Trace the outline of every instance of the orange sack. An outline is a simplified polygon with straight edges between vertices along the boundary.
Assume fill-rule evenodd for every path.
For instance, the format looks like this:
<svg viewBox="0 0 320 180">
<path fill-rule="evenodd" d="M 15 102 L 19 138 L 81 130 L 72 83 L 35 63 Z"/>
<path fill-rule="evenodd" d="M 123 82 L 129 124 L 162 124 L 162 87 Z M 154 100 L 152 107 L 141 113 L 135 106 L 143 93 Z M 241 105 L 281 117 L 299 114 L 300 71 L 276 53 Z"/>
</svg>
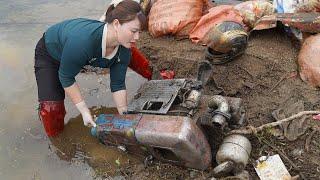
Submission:
<svg viewBox="0 0 320 180">
<path fill-rule="evenodd" d="M 302 47 L 299 53 L 298 60 L 299 67 L 300 71 L 300 76 L 302 80 L 308 83 L 314 87 L 320 87 L 320 34 L 318 35 L 312 36 L 306 39 L 302 46 Z"/>
<path fill-rule="evenodd" d="M 207 4 L 207 0 L 157 0 L 152 6 L 149 14 L 148 29 L 150 33 L 153 37 L 158 37 L 164 35 L 170 34 L 178 36 L 187 36 L 192 29 L 196 24 L 200 18 L 201 18 L 204 6 Z"/>
<path fill-rule="evenodd" d="M 210 31 L 211 28 L 222 22 L 227 21 L 231 21 L 236 22 L 240 24 L 244 24 L 242 22 L 243 18 L 242 17 L 237 10 L 234 9 L 233 6 L 229 5 L 220 5 L 209 9 L 209 13 L 203 16 L 202 17 L 191 32 L 189 37 L 192 41 L 193 42 L 198 43 L 199 41 L 204 44 L 207 44 L 210 40 L 206 38 L 206 34 Z"/>
</svg>

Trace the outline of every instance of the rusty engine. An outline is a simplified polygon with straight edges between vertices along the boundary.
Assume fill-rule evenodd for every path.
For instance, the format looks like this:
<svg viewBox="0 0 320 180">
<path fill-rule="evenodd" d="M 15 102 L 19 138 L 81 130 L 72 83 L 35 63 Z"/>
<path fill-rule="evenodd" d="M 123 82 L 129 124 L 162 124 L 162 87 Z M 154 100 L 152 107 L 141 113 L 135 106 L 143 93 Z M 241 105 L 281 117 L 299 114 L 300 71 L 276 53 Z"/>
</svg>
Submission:
<svg viewBox="0 0 320 180">
<path fill-rule="evenodd" d="M 147 165 L 154 158 L 161 161 L 196 169 L 204 170 L 212 165 L 212 158 L 218 148 L 214 136 L 210 135 L 216 129 L 224 129 L 231 126 L 237 126 L 242 124 L 244 120 L 244 112 L 241 98 L 224 97 L 219 95 L 210 96 L 201 94 L 202 85 L 201 81 L 191 79 L 171 79 L 169 80 L 151 80 L 142 85 L 128 105 L 128 113 L 124 115 L 106 114 L 101 114 L 96 121 L 97 127 L 91 130 L 92 135 L 96 136 L 103 144 L 110 146 L 115 146 L 122 150 L 144 158 Z M 219 163 L 226 164 L 239 165 L 240 167 L 234 169 L 240 170 L 244 168 L 251 149 L 250 142 L 245 144 L 246 148 L 239 145 L 237 152 L 228 152 L 228 149 L 219 148 Z M 232 157 L 238 154 L 240 149 L 244 152 L 244 160 L 240 161 L 238 157 Z M 223 143 L 226 147 L 229 141 Z"/>
</svg>

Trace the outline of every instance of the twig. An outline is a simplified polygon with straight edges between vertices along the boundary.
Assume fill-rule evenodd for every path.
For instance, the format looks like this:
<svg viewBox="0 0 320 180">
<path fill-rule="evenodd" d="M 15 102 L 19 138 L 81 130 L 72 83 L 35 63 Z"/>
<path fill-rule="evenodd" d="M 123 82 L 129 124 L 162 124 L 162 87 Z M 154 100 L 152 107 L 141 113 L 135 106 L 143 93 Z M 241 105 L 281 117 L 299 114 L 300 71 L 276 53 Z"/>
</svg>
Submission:
<svg viewBox="0 0 320 180">
<path fill-rule="evenodd" d="M 253 74 L 246 69 L 240 66 L 236 66 L 240 69 L 243 70 L 253 78 L 255 77 Z"/>
<path fill-rule="evenodd" d="M 288 74 L 283 75 L 281 79 L 268 91 L 271 92 L 283 81 L 283 80 L 291 78 L 295 76 L 296 76 L 296 72 L 294 71 L 292 72 L 291 72 Z"/>
<path fill-rule="evenodd" d="M 285 122 L 287 122 L 295 119 L 305 115 L 318 114 L 320 113 L 320 111 L 304 111 L 300 112 L 287 118 L 274 122 L 262 125 L 258 127 L 248 126 L 243 129 L 234 130 L 228 133 L 229 134 L 256 134 L 256 133 L 261 131 L 266 128 L 273 127 L 280 125 Z"/>
<path fill-rule="evenodd" d="M 247 53 L 244 54 L 258 59 L 262 60 L 266 61 L 264 60 L 268 60 L 273 61 L 271 60 L 276 59 L 274 58 L 270 57 L 272 58 L 260 56 L 255 54 Z"/>
<path fill-rule="evenodd" d="M 66 153 L 65 153 L 59 149 L 60 148 L 55 147 L 56 151 L 60 152 L 63 156 L 66 156 Z"/>
<path fill-rule="evenodd" d="M 278 148 L 273 145 L 266 140 L 264 139 L 262 139 L 263 144 L 264 143 L 273 149 L 283 158 L 294 168 L 294 170 L 298 171 L 301 178 L 302 179 L 304 179 L 302 180 L 306 179 L 304 175 L 303 175 L 301 171 L 300 173 L 300 168 L 292 161 L 288 158 L 284 152 L 283 152 Z"/>
<path fill-rule="evenodd" d="M 276 61 L 274 61 L 272 66 L 270 70 L 270 71 L 274 71 L 273 70 L 276 64 Z"/>
<path fill-rule="evenodd" d="M 307 138 L 306 137 L 305 146 L 306 151 L 307 153 L 310 149 L 310 147 L 309 149 L 310 145 L 312 138 L 314 135 L 318 130 L 316 129 L 315 128 Z"/>
<path fill-rule="evenodd" d="M 268 91 L 271 92 L 284 80 L 285 80 L 287 75 L 286 75 L 282 76 L 282 78 Z"/>
</svg>

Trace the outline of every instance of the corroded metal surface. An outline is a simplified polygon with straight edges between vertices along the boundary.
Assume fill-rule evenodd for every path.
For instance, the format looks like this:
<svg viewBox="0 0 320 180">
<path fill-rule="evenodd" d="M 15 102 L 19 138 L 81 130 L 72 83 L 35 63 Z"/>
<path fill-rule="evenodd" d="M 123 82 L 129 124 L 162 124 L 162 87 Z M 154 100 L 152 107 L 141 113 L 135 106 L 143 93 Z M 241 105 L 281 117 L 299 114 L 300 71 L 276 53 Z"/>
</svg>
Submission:
<svg viewBox="0 0 320 180">
<path fill-rule="evenodd" d="M 241 98 L 228 97 L 224 97 L 228 102 L 228 104 L 230 108 L 231 118 L 228 122 L 229 123 L 232 125 L 242 125 L 245 120 L 245 112 L 242 100 Z M 203 115 L 207 113 L 208 113 L 208 102 L 211 98 L 213 96 L 206 95 L 202 95 L 201 99 L 200 100 L 199 106 L 198 108 L 199 112 L 197 112 L 193 118 L 198 124 L 200 124 L 199 120 L 203 119 L 204 117 Z M 209 119 L 211 117 L 210 115 Z"/>
<path fill-rule="evenodd" d="M 197 125 L 189 117 L 173 116 L 145 115 L 144 114 L 135 131 L 135 135 L 138 141 L 143 144 L 153 147 L 154 151 L 153 155 L 157 158 L 161 160 L 188 167 L 203 170 L 207 168 L 211 165 L 211 150 L 206 138 L 203 133 Z M 163 156 L 163 152 L 168 152 L 172 155 L 171 157 Z"/>
<path fill-rule="evenodd" d="M 162 114 L 167 114 L 168 110 L 170 109 L 171 105 L 177 96 L 181 88 L 185 85 L 186 81 L 185 79 L 174 79 L 170 80 L 152 80 L 145 83 L 138 91 L 135 95 L 133 100 L 128 104 L 128 112 L 133 113 L 141 113 Z"/>
<path fill-rule="evenodd" d="M 260 30 L 275 27 L 276 22 L 279 21 L 284 25 L 296 28 L 302 31 L 303 32 L 315 33 L 319 33 L 320 31 L 320 13 L 317 13 L 314 12 L 310 13 L 280 13 L 268 16 L 263 17 L 257 24 L 254 29 L 255 30 Z"/>
<path fill-rule="evenodd" d="M 304 32 L 317 33 L 319 33 L 320 31 L 320 13 L 290 13 L 286 14 L 277 14 L 277 20 L 282 22 L 282 23 L 291 27 L 294 27 Z"/>
<path fill-rule="evenodd" d="M 132 144 L 137 144 L 137 141 L 134 135 L 134 130 L 138 123 L 141 117 L 141 115 L 125 115 L 105 114 L 101 114 L 98 118 L 97 123 L 97 125 L 98 123 L 96 136 L 99 137 L 100 141 L 107 145 L 111 145 Z"/>
<path fill-rule="evenodd" d="M 157 159 L 166 162 L 170 162 L 182 166 L 203 170 L 208 168 L 211 164 L 211 150 L 206 138 L 203 133 L 193 120 L 187 117 L 178 116 L 156 115 L 139 115 L 135 114 L 121 115 L 109 115 L 103 114 L 98 117 L 96 133 L 91 133 L 94 135 L 104 144 L 118 147 L 130 153 L 146 157 L 149 155 L 153 155 Z"/>
<path fill-rule="evenodd" d="M 250 141 L 245 137 L 241 135 L 234 134 L 229 136 L 228 136 L 224 139 L 222 144 L 219 149 L 216 155 L 216 160 L 218 164 L 222 164 L 226 162 L 230 161 L 235 163 L 233 171 L 236 172 L 240 172 L 244 169 L 248 162 L 250 156 L 251 150 L 252 149 Z"/>
</svg>

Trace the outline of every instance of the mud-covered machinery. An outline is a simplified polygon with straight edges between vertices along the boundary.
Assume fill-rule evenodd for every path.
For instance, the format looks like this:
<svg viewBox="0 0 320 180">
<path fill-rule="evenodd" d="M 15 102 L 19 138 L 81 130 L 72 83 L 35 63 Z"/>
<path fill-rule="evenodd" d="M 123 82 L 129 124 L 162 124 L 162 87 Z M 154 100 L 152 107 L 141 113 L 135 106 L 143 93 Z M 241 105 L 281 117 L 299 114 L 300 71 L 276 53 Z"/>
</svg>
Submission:
<svg viewBox="0 0 320 180">
<path fill-rule="evenodd" d="M 172 79 L 170 80 L 151 80 L 142 85 L 128 105 L 128 114 L 122 115 L 101 114 L 96 121 L 97 127 L 92 129 L 92 135 L 96 136 L 103 144 L 108 145 L 115 146 L 124 151 L 144 157 L 146 161 L 152 159 L 152 157 L 165 162 L 169 162 L 174 164 L 202 170 L 206 169 L 212 165 L 212 146 L 214 146 L 209 139 L 208 132 L 214 130 L 210 127 L 217 126 L 220 128 L 224 128 L 229 125 L 238 125 L 242 123 L 244 118 L 244 113 L 241 99 L 221 96 L 210 96 L 201 94 L 202 85 L 201 81 L 190 79 Z M 228 164 L 234 164 L 231 156 L 228 160 Z M 205 126 L 210 128 L 202 128 Z"/>
<path fill-rule="evenodd" d="M 199 169 L 205 169 L 211 165 L 211 154 L 210 147 L 203 133 L 195 123 L 190 118 L 181 116 L 170 116 L 158 115 L 138 114 L 116 115 L 105 115 L 103 114 L 98 117 L 97 121 L 98 127 L 91 133 L 98 137 L 103 144 L 116 146 L 120 149 L 139 156 L 145 157 L 147 161 L 155 158 L 159 160 L 172 163 L 178 165 Z"/>
</svg>

